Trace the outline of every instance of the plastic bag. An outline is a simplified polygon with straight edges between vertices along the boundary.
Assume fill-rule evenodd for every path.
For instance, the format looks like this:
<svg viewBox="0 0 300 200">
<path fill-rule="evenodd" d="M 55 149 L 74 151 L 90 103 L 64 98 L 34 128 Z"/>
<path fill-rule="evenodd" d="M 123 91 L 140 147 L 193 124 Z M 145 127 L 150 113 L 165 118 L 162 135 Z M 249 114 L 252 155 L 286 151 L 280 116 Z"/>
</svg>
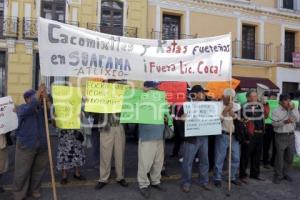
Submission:
<svg viewBox="0 0 300 200">
<path fill-rule="evenodd" d="M 300 156 L 295 155 L 293 159 L 293 167 L 300 167 Z"/>
<path fill-rule="evenodd" d="M 164 138 L 167 139 L 172 139 L 174 136 L 174 128 L 172 125 L 171 127 L 167 125 L 165 125 L 164 134 Z"/>
</svg>

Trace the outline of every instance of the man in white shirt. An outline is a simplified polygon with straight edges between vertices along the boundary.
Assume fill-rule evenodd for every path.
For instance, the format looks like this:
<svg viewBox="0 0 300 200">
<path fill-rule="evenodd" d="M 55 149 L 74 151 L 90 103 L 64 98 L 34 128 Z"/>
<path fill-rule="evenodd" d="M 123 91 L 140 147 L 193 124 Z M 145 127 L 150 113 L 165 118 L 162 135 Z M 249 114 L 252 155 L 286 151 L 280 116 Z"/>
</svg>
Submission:
<svg viewBox="0 0 300 200">
<path fill-rule="evenodd" d="M 273 182 L 276 184 L 280 184 L 281 180 L 285 179 L 286 180 L 292 182 L 292 178 L 288 174 L 288 170 L 292 163 L 293 157 L 293 149 L 295 140 L 294 133 L 296 127 L 296 123 L 299 122 L 299 112 L 295 105 L 290 101 L 290 97 L 287 95 L 280 95 L 280 106 L 272 112 L 272 117 L 275 134 L 276 154 L 274 172 L 275 170 L 274 178 Z"/>
</svg>

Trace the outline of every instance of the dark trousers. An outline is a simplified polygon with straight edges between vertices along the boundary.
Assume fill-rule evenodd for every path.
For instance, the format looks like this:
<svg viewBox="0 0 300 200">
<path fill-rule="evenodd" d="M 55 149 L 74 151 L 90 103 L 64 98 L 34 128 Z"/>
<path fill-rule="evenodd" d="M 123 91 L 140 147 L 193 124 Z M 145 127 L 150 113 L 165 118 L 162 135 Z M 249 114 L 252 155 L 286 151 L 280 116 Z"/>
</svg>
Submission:
<svg viewBox="0 0 300 200">
<path fill-rule="evenodd" d="M 276 151 L 275 168 L 274 166 L 275 176 L 276 176 L 280 178 L 284 178 L 283 177 L 288 175 L 288 171 L 292 164 L 293 158 L 293 153 L 295 141 L 295 139 L 294 135 L 289 135 L 285 133 L 283 134 L 276 134 L 275 138 L 277 153 Z"/>
<path fill-rule="evenodd" d="M 208 170 L 212 171 L 214 170 L 215 162 L 215 140 L 216 136 L 212 135 L 213 136 L 208 136 L 208 151 L 209 163 L 210 169 Z"/>
<path fill-rule="evenodd" d="M 263 144 L 263 163 L 264 165 L 268 165 L 269 164 L 274 165 L 276 151 L 275 140 L 275 134 L 273 128 L 274 127 L 270 124 L 266 124 L 265 129 L 264 139 Z M 270 155 L 269 153 L 271 145 L 272 145 L 272 153 L 271 158 L 270 160 Z"/>
<path fill-rule="evenodd" d="M 91 134 L 92 144 L 92 155 L 95 166 L 99 166 L 100 156 L 100 132 L 96 130 L 92 130 L 92 136 Z"/>
<path fill-rule="evenodd" d="M 40 148 L 28 149 L 18 142 L 16 143 L 15 161 L 14 186 L 14 200 L 22 200 L 28 195 L 26 194 L 36 193 L 40 192 L 41 184 L 44 173 L 48 164 L 48 153 L 46 148 Z"/>
<path fill-rule="evenodd" d="M 178 156 L 179 154 L 179 152 L 184 140 L 183 135 L 183 133 L 182 135 L 178 127 L 175 124 L 174 129 L 174 146 L 172 155 L 174 156 Z"/>
<path fill-rule="evenodd" d="M 252 137 L 251 135 L 250 141 L 247 143 L 243 143 L 242 146 L 241 150 L 240 169 L 240 178 L 244 178 L 248 176 L 246 172 L 248 167 L 248 163 L 250 159 L 250 177 L 253 178 L 258 178 L 260 174 L 260 161 L 263 145 L 263 136 L 265 136 L 261 133 L 255 133 Z"/>
</svg>

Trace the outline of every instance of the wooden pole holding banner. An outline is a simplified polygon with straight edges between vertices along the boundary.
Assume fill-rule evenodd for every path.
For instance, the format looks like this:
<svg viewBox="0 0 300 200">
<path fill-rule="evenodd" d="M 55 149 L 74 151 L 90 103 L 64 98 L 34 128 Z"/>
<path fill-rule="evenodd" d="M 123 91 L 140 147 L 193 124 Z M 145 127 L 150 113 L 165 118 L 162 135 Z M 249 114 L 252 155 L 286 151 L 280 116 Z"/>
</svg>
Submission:
<svg viewBox="0 0 300 200">
<path fill-rule="evenodd" d="M 228 162 L 228 192 L 227 196 L 230 196 L 231 188 L 231 167 L 232 169 L 231 164 L 232 154 L 231 150 L 232 152 L 232 126 L 230 126 L 229 131 L 229 145 Z M 232 59 L 231 62 L 231 72 L 229 77 L 230 81 L 229 83 L 230 85 L 230 89 L 232 89 Z M 233 101 L 232 98 L 234 97 L 230 96 L 230 105 Z M 230 31 L 230 39 L 231 37 L 230 41 L 232 41 L 232 36 Z M 230 50 L 231 56 L 231 60 L 232 58 L 232 46 L 231 48 L 231 52 Z"/>
<path fill-rule="evenodd" d="M 232 165 L 231 167 L 232 151 L 232 126 L 230 126 L 229 131 L 229 145 L 228 162 L 228 189 L 229 194 L 230 196 L 231 188 L 231 171 Z M 234 97 L 230 96 L 230 104 L 233 103 L 233 98 Z M 232 77 L 230 80 L 230 89 L 232 89 Z M 233 118 L 230 119 L 233 120 Z"/>
<path fill-rule="evenodd" d="M 44 96 L 43 98 L 44 116 L 45 120 L 45 124 L 47 140 L 48 152 L 50 168 L 51 179 L 51 183 L 53 194 L 53 200 L 57 200 L 57 195 L 56 186 L 54 170 L 53 165 L 52 151 L 51 146 L 50 136 L 48 123 L 47 106 L 46 99 Z"/>
</svg>

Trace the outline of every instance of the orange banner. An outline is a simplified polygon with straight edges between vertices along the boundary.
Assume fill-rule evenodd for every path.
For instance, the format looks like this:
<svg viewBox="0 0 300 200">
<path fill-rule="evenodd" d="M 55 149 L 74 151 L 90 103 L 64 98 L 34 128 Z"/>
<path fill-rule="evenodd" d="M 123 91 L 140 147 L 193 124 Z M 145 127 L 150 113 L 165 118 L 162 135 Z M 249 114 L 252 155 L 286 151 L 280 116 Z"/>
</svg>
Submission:
<svg viewBox="0 0 300 200">
<path fill-rule="evenodd" d="M 208 82 L 206 86 L 206 89 L 210 92 L 207 92 L 207 95 L 210 96 L 214 99 L 221 99 L 223 95 L 224 91 L 226 88 L 230 88 L 230 82 Z M 238 86 L 240 82 L 240 81 L 236 79 L 232 79 L 232 89 L 236 89 Z"/>
</svg>

